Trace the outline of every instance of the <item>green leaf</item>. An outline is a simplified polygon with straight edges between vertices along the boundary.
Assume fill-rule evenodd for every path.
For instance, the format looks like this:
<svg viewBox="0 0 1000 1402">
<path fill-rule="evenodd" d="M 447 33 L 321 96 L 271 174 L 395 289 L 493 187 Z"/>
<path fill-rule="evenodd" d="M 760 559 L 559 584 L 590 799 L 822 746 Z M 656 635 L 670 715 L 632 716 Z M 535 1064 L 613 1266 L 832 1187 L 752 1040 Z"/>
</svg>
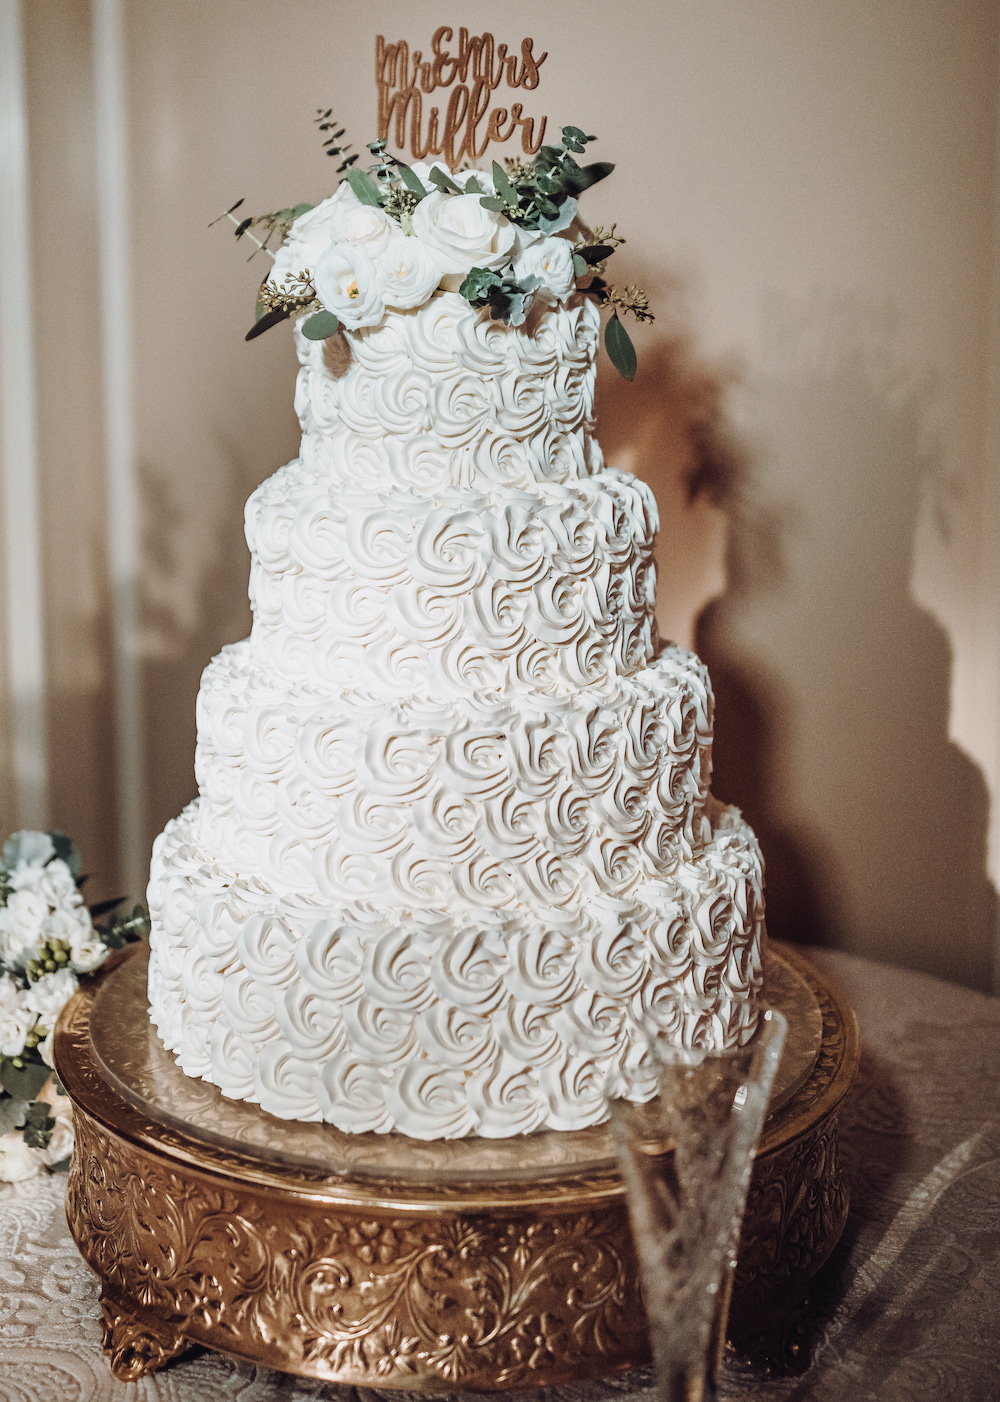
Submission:
<svg viewBox="0 0 1000 1402">
<path fill-rule="evenodd" d="M 113 910 L 125 900 L 125 896 L 114 898 L 96 903 L 88 908 L 92 919 L 96 919 L 104 915 Z"/>
<path fill-rule="evenodd" d="M 68 1172 L 72 1158 L 72 1154 L 66 1156 L 54 1164 L 49 1166 L 49 1173 L 63 1173 Z"/>
<path fill-rule="evenodd" d="M 308 203 L 300 203 L 293 207 L 291 212 L 293 219 L 297 219 L 309 211 L 315 207 Z"/>
<path fill-rule="evenodd" d="M 497 193 L 505 203 L 516 206 L 518 202 L 517 193 L 503 168 L 494 160 L 492 166 L 492 175 L 494 187 Z"/>
<path fill-rule="evenodd" d="M 564 178 L 567 188 L 577 195 L 607 177 L 614 169 L 614 164 L 610 162 L 596 162 L 581 168 L 574 163 L 574 168 L 568 169 L 564 172 Z"/>
<path fill-rule="evenodd" d="M 291 308 L 278 307 L 262 315 L 246 335 L 244 340 L 249 341 L 262 334 L 267 330 L 291 316 Z"/>
<path fill-rule="evenodd" d="M 480 305 L 487 300 L 491 288 L 500 286 L 501 280 L 497 273 L 490 269 L 478 267 L 473 267 L 467 275 L 459 289 L 459 294 L 471 303 Z"/>
<path fill-rule="evenodd" d="M 614 366 L 625 379 L 633 381 L 637 368 L 637 359 L 634 347 L 616 312 L 608 321 L 605 331 L 605 347 Z"/>
<path fill-rule="evenodd" d="M 347 175 L 348 182 L 359 201 L 363 204 L 380 208 L 382 204 L 381 196 L 376 184 L 366 172 L 358 169 L 351 169 Z"/>
<path fill-rule="evenodd" d="M 595 264 L 603 261 L 612 255 L 614 248 L 608 245 L 586 245 L 575 250 L 576 256 L 581 257 L 587 264 Z"/>
<path fill-rule="evenodd" d="M 53 1072 L 43 1063 L 25 1060 L 20 1068 L 14 1066 L 11 1058 L 3 1057 L 0 1061 L 0 1086 L 16 1100 L 33 1102 Z"/>
<path fill-rule="evenodd" d="M 480 199 L 480 205 L 484 208 L 494 212 L 502 212 L 506 206 L 500 198 L 493 196 L 485 196 Z"/>
<path fill-rule="evenodd" d="M 51 1139 L 56 1122 L 50 1111 L 48 1104 L 42 1101 L 37 1101 L 29 1105 L 23 1132 L 23 1140 L 28 1147 L 38 1150 L 46 1149 Z"/>
<path fill-rule="evenodd" d="M 447 173 L 438 166 L 434 166 L 429 173 L 429 179 L 440 191 L 462 194 L 461 188 Z"/>
<path fill-rule="evenodd" d="M 558 209 L 554 217 L 540 216 L 538 226 L 545 234 L 555 234 L 569 227 L 576 215 L 578 206 L 574 198 L 568 197 Z"/>
<path fill-rule="evenodd" d="M 465 185 L 464 193 L 469 194 L 480 195 L 483 193 L 483 189 L 474 175 L 470 175 Z"/>
<path fill-rule="evenodd" d="M 0 1136 L 22 1127 L 25 1123 L 29 1106 L 28 1102 L 12 1098 L 4 1093 L 0 1098 Z"/>
<path fill-rule="evenodd" d="M 588 265 L 578 251 L 573 254 L 574 276 L 579 277 L 584 276 L 588 270 Z"/>
<path fill-rule="evenodd" d="M 331 312 L 324 310 L 309 317 L 303 324 L 301 329 L 304 336 L 311 340 L 323 340 L 337 332 L 340 326 L 339 319 Z"/>
<path fill-rule="evenodd" d="M 133 943 L 148 938 L 150 925 L 148 912 L 144 906 L 138 904 L 133 907 L 131 916 L 126 917 L 119 915 L 107 926 L 95 927 L 102 942 L 108 949 L 120 949 L 129 943 Z"/>
<path fill-rule="evenodd" d="M 81 859 L 79 854 L 76 850 L 72 841 L 66 834 L 56 831 L 52 831 L 47 834 L 54 845 L 56 858 L 62 860 L 74 875 L 79 873 L 81 866 Z"/>
<path fill-rule="evenodd" d="M 429 193 L 416 173 L 407 165 L 397 159 L 396 166 L 404 183 L 409 190 L 418 196 L 418 200 L 423 199 Z"/>
</svg>

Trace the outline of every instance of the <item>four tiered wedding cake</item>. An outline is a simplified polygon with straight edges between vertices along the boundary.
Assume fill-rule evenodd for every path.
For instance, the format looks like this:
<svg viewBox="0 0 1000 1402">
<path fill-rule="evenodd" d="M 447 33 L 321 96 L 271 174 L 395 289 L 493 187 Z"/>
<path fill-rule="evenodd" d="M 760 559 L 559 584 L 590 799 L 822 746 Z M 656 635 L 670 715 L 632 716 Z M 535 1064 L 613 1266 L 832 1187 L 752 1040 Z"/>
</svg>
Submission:
<svg viewBox="0 0 1000 1402">
<path fill-rule="evenodd" d="M 757 844 L 737 813 L 709 797 L 712 702 L 706 670 L 690 652 L 656 643 L 652 546 L 658 516 L 647 486 L 604 465 L 591 427 L 601 291 L 577 289 L 600 265 L 574 224 L 564 188 L 558 217 L 525 215 L 527 175 L 451 178 L 419 166 L 413 172 L 343 181 L 333 198 L 296 218 L 265 287 L 265 308 L 312 314 L 296 328 L 301 455 L 253 492 L 246 509 L 254 622 L 250 638 L 226 647 L 206 669 L 198 699 L 197 798 L 156 841 L 149 892 L 152 921 L 151 1019 L 184 1071 L 284 1118 L 324 1119 L 350 1132 L 399 1130 L 423 1139 L 586 1127 L 602 1117 L 602 1084 L 610 1065 L 642 1056 L 637 1026 L 650 1014 L 680 1039 L 733 1043 L 752 1023 L 761 974 L 762 876 Z M 708 1009 L 697 1019 L 678 1010 L 679 995 L 695 995 Z"/>
</svg>

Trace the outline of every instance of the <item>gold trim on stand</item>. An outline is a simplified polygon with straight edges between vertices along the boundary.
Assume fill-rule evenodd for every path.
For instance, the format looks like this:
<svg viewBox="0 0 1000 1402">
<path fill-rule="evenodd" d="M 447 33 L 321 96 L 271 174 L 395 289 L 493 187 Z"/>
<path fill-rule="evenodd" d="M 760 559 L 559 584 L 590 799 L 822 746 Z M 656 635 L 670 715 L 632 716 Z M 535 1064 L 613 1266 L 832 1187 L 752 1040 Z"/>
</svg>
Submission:
<svg viewBox="0 0 1000 1402">
<path fill-rule="evenodd" d="M 284 1123 L 182 1075 L 150 1031 L 145 998 L 145 949 L 130 950 L 74 996 L 60 1020 L 53 1046 L 57 1071 L 74 1103 L 77 1133 L 67 1201 L 68 1222 L 82 1254 L 101 1279 L 106 1350 L 116 1377 L 137 1380 L 195 1343 L 292 1373 L 376 1388 L 486 1391 L 548 1385 L 610 1373 L 648 1358 L 648 1344 L 623 1191 L 603 1127 L 568 1135 L 551 1132 L 506 1141 L 464 1140 L 422 1144 L 399 1135 L 344 1135 L 327 1126 Z M 801 1294 L 840 1236 L 848 1201 L 836 1149 L 836 1114 L 858 1064 L 854 1015 L 799 955 L 771 946 L 766 997 L 789 1015 L 791 1034 L 755 1166 L 733 1296 L 730 1334 L 753 1333 L 779 1318 Z"/>
</svg>

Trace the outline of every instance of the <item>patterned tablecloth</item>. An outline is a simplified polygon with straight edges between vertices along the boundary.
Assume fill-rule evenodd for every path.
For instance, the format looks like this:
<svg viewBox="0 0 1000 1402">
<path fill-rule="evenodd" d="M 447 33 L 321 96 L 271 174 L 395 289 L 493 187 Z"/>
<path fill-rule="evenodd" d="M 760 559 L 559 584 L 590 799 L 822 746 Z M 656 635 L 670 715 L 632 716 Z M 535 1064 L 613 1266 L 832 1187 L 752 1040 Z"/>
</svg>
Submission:
<svg viewBox="0 0 1000 1402">
<path fill-rule="evenodd" d="M 841 1144 L 851 1180 L 852 1211 L 840 1246 L 816 1279 L 801 1334 L 812 1362 L 802 1376 L 768 1377 L 727 1362 L 719 1384 L 722 1402 L 745 1398 L 816 1402 L 913 1402 L 923 1398 L 956 1402 L 992 1402 L 1000 1397 L 1000 1001 L 917 974 L 828 951 L 807 951 L 819 969 L 838 982 L 860 1017 L 863 1045 L 860 1076 L 841 1113 Z M 305 1402 L 305 1398 L 362 1402 L 365 1391 L 300 1380 L 204 1352 L 134 1384 L 115 1382 L 101 1353 L 97 1282 L 75 1252 L 63 1215 L 64 1178 L 49 1178 L 0 1187 L 0 1402 L 236 1402 Z M 544 1402 L 602 1402 L 613 1397 L 652 1398 L 650 1373 L 639 1369 L 609 1381 L 549 1390 Z M 405 1395 L 371 1393 L 371 1402 L 403 1399 Z"/>
</svg>

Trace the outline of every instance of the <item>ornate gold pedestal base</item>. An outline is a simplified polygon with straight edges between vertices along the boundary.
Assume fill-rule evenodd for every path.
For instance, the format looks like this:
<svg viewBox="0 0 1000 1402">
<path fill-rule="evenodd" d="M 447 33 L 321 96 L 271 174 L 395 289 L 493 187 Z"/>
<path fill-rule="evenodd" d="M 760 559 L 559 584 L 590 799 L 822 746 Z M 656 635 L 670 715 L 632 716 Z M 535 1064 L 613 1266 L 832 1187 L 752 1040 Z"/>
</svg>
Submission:
<svg viewBox="0 0 1000 1402">
<path fill-rule="evenodd" d="M 603 1130 L 427 1145 L 397 1136 L 345 1136 L 326 1126 L 286 1124 L 182 1076 L 149 1029 L 145 999 L 145 951 L 139 948 L 78 993 L 63 1014 L 54 1042 L 57 1071 L 75 1104 L 77 1137 L 69 1184 L 67 1216 L 79 1249 L 101 1279 L 106 1348 L 116 1377 L 136 1380 L 195 1343 L 289 1372 L 378 1388 L 492 1390 L 548 1385 L 612 1372 L 648 1358 L 646 1329 L 621 1183 Z M 771 951 L 767 999 L 786 1010 L 792 1030 L 756 1163 L 730 1317 L 731 1337 L 764 1329 L 796 1301 L 839 1238 L 848 1203 L 836 1151 L 836 1114 L 858 1064 L 854 1017 L 804 961 L 789 951 Z"/>
</svg>

